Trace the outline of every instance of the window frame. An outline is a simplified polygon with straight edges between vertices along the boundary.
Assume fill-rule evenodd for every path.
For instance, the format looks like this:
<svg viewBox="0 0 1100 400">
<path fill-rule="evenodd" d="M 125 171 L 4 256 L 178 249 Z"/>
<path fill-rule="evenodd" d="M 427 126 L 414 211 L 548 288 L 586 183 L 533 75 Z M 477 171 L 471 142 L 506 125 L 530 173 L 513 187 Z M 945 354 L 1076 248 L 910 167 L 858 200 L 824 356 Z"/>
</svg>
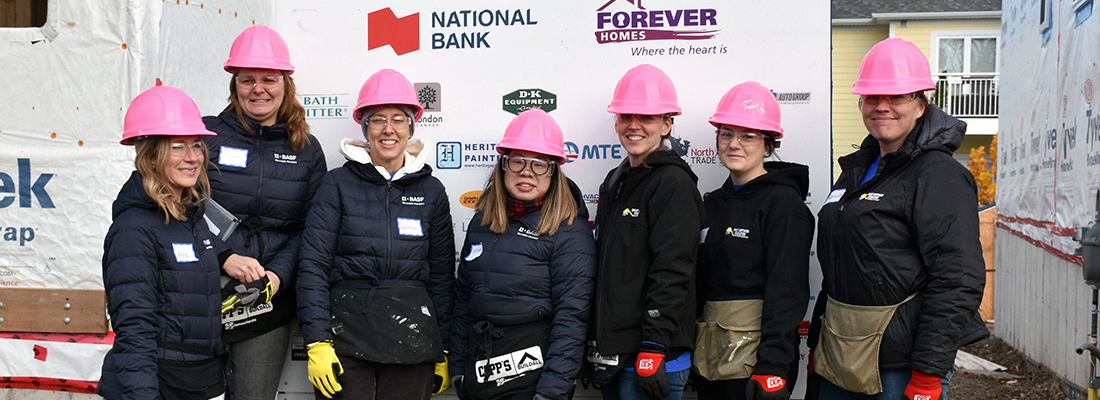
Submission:
<svg viewBox="0 0 1100 400">
<path fill-rule="evenodd" d="M 42 26 L 34 27 L 0 27 L 0 42 L 25 42 L 34 43 L 44 41 L 52 41 L 58 36 L 59 32 L 54 27 L 58 13 L 59 3 L 63 0 L 47 0 L 46 5 L 46 15 L 45 22 Z"/>
<path fill-rule="evenodd" d="M 934 76 L 942 75 L 961 76 L 974 76 L 999 75 L 1001 54 L 1000 47 L 1002 39 L 1000 30 L 992 29 L 974 29 L 972 30 L 934 30 L 930 32 L 929 58 L 930 68 Z M 971 62 L 970 57 L 971 43 L 972 39 L 991 39 L 995 39 L 997 43 L 995 48 L 994 72 L 970 72 Z M 939 73 L 940 57 L 940 39 L 964 39 L 963 54 L 963 73 Z"/>
</svg>

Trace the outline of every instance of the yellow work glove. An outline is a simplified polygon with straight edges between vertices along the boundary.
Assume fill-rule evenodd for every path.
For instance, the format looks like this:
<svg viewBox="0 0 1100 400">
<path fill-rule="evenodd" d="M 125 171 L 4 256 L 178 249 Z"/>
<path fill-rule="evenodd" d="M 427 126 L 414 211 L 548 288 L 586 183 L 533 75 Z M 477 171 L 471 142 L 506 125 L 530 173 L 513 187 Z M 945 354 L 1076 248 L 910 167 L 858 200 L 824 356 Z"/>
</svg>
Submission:
<svg viewBox="0 0 1100 400">
<path fill-rule="evenodd" d="M 439 395 L 451 386 L 451 378 L 448 371 L 448 359 L 446 355 L 444 362 L 435 364 L 433 387 L 432 395 Z"/>
<path fill-rule="evenodd" d="M 333 347 L 332 342 L 320 342 L 309 347 L 307 351 L 308 359 L 307 369 L 309 378 L 311 382 L 325 397 L 330 398 L 342 391 L 342 387 L 337 380 L 337 376 L 343 374 L 343 369 Z"/>
</svg>

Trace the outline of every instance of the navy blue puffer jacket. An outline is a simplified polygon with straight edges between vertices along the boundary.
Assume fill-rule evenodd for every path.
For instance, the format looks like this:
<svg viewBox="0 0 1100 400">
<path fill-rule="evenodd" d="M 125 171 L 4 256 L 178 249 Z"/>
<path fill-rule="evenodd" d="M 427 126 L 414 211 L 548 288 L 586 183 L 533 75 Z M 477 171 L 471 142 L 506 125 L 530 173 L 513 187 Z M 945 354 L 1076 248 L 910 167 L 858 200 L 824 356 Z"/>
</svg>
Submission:
<svg viewBox="0 0 1100 400">
<path fill-rule="evenodd" d="M 236 254 L 252 257 L 263 263 L 265 268 L 277 274 L 281 281 L 281 289 L 294 287 L 296 276 L 300 236 L 312 197 L 327 169 L 323 149 L 315 136 L 309 134 L 309 144 L 297 152 L 290 147 L 285 123 L 262 127 L 250 118 L 244 117 L 254 133 L 248 133 L 241 125 L 234 111 L 227 110 L 216 116 L 203 117 L 208 130 L 216 132 L 217 136 L 204 136 L 212 165 L 208 171 L 212 198 L 244 222 L 227 241 Z M 255 224 L 256 229 L 250 232 L 248 224 Z"/>
<path fill-rule="evenodd" d="M 122 188 L 113 205 L 113 222 L 104 241 L 103 275 L 112 327 L 116 335 L 112 348 L 104 358 L 98 393 L 107 399 L 158 399 L 158 359 L 183 360 L 202 360 L 215 355 L 221 348 L 220 296 L 218 254 L 228 248 L 209 231 L 201 209 L 196 206 L 186 206 L 186 221 L 171 219 L 166 225 L 164 214 L 143 187 L 141 175 L 136 170 Z"/>
<path fill-rule="evenodd" d="M 536 392 L 553 399 L 565 399 L 573 385 L 580 366 L 588 324 L 591 300 L 595 287 L 596 256 L 595 241 L 587 221 L 588 215 L 578 187 L 570 181 L 578 207 L 578 215 L 571 224 L 563 223 L 554 235 L 538 235 L 535 230 L 541 217 L 541 208 L 519 219 L 511 219 L 504 233 L 499 235 L 482 224 L 483 213 L 476 213 L 472 220 L 462 249 L 456 289 L 455 314 L 453 320 L 449 366 L 452 375 L 462 374 L 465 363 L 474 361 L 466 359 L 469 330 L 473 323 L 486 320 L 498 326 L 512 326 L 540 320 L 552 320 L 550 343 L 543 372 L 536 388 Z M 475 247 L 481 251 L 471 251 Z"/>
<path fill-rule="evenodd" d="M 435 310 L 445 349 L 454 297 L 454 237 L 448 198 L 441 182 L 431 175 L 431 168 L 425 164 L 426 154 L 420 151 L 424 145 L 417 139 L 409 143 L 404 167 L 390 180 L 369 162 L 369 154 L 361 147 L 361 142 L 345 139 L 342 149 L 349 161 L 326 174 L 313 200 L 303 235 L 297 291 L 301 331 L 307 344 L 332 339 L 329 306 L 329 287 L 342 281 L 412 280 L 424 283 Z"/>
</svg>

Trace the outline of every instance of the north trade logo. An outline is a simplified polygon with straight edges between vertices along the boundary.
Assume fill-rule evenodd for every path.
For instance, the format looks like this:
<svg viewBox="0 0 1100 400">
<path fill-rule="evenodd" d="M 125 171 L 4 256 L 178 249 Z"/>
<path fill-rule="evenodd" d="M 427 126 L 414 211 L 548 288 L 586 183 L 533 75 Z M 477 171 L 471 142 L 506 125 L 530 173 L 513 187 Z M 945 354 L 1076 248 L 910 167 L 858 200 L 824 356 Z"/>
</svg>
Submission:
<svg viewBox="0 0 1100 400">
<path fill-rule="evenodd" d="M 704 27 L 717 27 L 717 11 L 713 9 L 648 9 L 642 5 L 642 0 L 608 0 L 596 11 L 596 26 L 595 37 L 598 44 L 660 40 L 701 40 L 714 38 L 719 29 L 700 29 Z M 614 4 L 619 5 L 620 11 L 608 10 Z M 622 5 L 627 3 L 631 6 Z"/>
<path fill-rule="evenodd" d="M 419 50 L 419 12 L 398 18 L 389 7 L 368 13 L 367 22 L 367 33 L 368 51 L 384 46 L 389 45 L 398 56 Z"/>
</svg>

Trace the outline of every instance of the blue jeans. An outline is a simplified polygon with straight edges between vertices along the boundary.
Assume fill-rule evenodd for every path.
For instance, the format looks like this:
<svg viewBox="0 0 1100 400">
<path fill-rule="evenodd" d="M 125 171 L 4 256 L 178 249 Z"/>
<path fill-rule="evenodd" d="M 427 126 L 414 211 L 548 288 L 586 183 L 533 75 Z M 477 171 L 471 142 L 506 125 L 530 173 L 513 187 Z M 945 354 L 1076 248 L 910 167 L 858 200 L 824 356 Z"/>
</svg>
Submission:
<svg viewBox="0 0 1100 400">
<path fill-rule="evenodd" d="M 819 400 L 897 400 L 902 398 L 905 389 L 910 379 L 911 374 L 911 370 L 895 370 L 893 371 L 880 371 L 880 375 L 883 391 L 875 395 L 869 395 L 850 392 L 839 387 L 826 379 L 821 379 Z M 946 400 L 949 383 L 953 375 L 953 368 L 948 371 L 947 377 L 941 380 L 942 390 L 939 400 Z"/>
<path fill-rule="evenodd" d="M 635 371 L 622 370 L 618 375 L 615 381 L 603 386 L 602 391 L 602 396 L 604 400 L 650 400 L 643 394 L 634 390 L 634 381 Z M 686 369 L 682 371 L 672 372 L 666 372 L 670 391 L 670 394 L 666 400 L 681 400 L 690 369 Z"/>
</svg>

